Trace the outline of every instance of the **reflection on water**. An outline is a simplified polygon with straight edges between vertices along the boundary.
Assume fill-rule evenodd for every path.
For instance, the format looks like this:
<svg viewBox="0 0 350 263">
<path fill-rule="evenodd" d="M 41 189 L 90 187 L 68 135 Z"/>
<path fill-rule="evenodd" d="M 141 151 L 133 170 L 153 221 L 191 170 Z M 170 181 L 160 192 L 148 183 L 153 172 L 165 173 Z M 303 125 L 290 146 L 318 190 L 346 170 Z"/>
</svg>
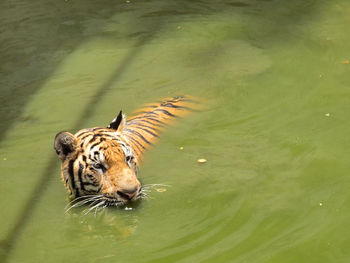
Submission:
<svg viewBox="0 0 350 263">
<path fill-rule="evenodd" d="M 349 3 L 345 0 L 323 1 L 207 1 L 89 2 L 77 1 L 26 2 L 17 0 L 0 4 L 1 53 L 0 161 L 2 172 L 0 183 L 2 216 L 0 220 L 1 256 L 5 262 L 120 262 L 349 262 L 347 224 L 349 220 L 349 186 L 348 141 L 349 84 L 348 26 Z M 151 190 L 150 197 L 131 209 L 111 209 L 85 214 L 85 207 L 72 209 L 65 213 L 66 195 L 59 176 L 59 163 L 52 149 L 54 135 L 61 130 L 76 131 L 85 127 L 104 126 L 121 110 L 129 114 L 143 103 L 178 94 L 189 94 L 209 100 L 211 105 L 204 111 L 196 113 L 168 129 L 157 146 L 149 152 L 139 173 L 143 184 L 159 184 L 172 185 L 164 191 Z M 200 158 L 208 160 L 203 164 L 196 163 Z"/>
<path fill-rule="evenodd" d="M 66 218 L 67 224 L 69 227 L 66 232 L 73 233 L 75 239 L 106 239 L 107 237 L 115 239 L 124 240 L 134 234 L 137 228 L 138 222 L 138 217 L 129 212 L 125 218 L 124 213 L 128 213 L 123 211 L 118 211 L 110 209 L 106 209 L 97 213 L 92 213 L 86 216 L 83 209 L 75 209 L 74 211 L 70 212 Z M 76 231 L 77 227 L 80 231 Z M 119 213 L 122 212 L 123 214 Z"/>
</svg>

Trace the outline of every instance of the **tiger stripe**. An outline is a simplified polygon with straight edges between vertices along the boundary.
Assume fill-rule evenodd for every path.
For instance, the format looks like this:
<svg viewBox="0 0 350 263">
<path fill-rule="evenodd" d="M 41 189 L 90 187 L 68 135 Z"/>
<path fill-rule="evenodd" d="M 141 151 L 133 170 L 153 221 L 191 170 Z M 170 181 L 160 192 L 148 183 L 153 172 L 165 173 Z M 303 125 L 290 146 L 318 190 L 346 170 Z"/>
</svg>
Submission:
<svg viewBox="0 0 350 263">
<path fill-rule="evenodd" d="M 183 116 L 192 111 L 196 111 L 200 102 L 193 98 L 187 96 L 185 97 L 180 97 L 164 99 L 158 105 L 154 104 L 147 105 L 126 121 L 124 130 L 126 134 L 127 139 L 130 140 L 135 149 L 135 141 L 137 142 L 137 146 L 146 149 L 153 144 L 155 140 L 159 137 L 159 133 L 170 123 L 178 118 Z M 142 156 L 138 157 L 142 159 Z"/>
<path fill-rule="evenodd" d="M 96 207 L 100 206 L 119 205 L 132 200 L 139 199 L 141 192 L 141 185 L 137 178 L 138 167 L 146 150 L 153 145 L 159 139 L 159 135 L 165 128 L 169 124 L 190 112 L 197 110 L 198 102 L 189 96 L 184 97 L 168 98 L 161 101 L 157 104 L 146 105 L 127 120 L 121 111 L 118 116 L 105 128 L 101 127 L 97 127 L 80 130 L 74 135 L 68 132 L 61 132 L 56 135 L 55 142 L 55 150 L 62 162 L 62 168 L 61 170 L 63 181 L 68 189 L 72 199 L 92 195 L 98 195 L 98 199 L 94 200 Z"/>
</svg>

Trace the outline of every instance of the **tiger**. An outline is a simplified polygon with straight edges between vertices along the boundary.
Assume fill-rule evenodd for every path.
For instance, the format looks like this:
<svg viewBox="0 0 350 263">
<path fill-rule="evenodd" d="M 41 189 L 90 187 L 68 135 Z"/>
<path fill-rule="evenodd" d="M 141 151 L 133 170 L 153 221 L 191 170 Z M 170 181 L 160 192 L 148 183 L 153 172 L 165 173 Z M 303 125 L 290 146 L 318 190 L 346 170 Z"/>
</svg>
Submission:
<svg viewBox="0 0 350 263">
<path fill-rule="evenodd" d="M 140 199 L 144 196 L 143 188 L 138 177 L 138 168 L 146 151 L 158 138 L 160 133 L 169 123 L 195 109 L 194 105 L 199 103 L 192 97 L 188 96 L 182 96 L 163 99 L 159 103 L 146 105 L 138 111 L 131 117 L 127 119 L 121 110 L 116 118 L 106 127 L 96 127 L 83 129 L 74 134 L 64 130 L 56 134 L 54 141 L 54 148 L 61 162 L 61 178 L 68 192 L 68 198 L 71 202 L 79 200 L 79 204 L 92 204 L 94 208 L 118 207 Z"/>
</svg>

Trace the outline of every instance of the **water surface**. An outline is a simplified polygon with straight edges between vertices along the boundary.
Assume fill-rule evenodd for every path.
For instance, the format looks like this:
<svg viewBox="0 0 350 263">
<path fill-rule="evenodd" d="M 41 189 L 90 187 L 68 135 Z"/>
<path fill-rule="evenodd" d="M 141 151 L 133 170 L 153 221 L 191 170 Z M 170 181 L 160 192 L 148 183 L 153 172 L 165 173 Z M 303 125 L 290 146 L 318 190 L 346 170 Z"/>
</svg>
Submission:
<svg viewBox="0 0 350 263">
<path fill-rule="evenodd" d="M 108 1 L 88 2 L 79 0 L 30 2 L 17 0 L 0 3 L 0 47 L 1 69 L 0 160 L 2 171 L 0 182 L 2 216 L 0 222 L 1 257 L 4 262 L 168 262 L 348 262 L 350 240 L 347 225 L 350 218 L 349 140 L 350 82 L 349 21 L 350 3 L 344 0 L 328 1 L 227 0 L 223 1 Z M 52 148 L 54 135 L 61 130 L 75 131 L 86 127 L 107 125 L 121 109 L 129 115 L 143 103 L 181 94 L 189 94 L 206 99 L 208 106 L 203 112 L 193 114 L 168 130 L 155 148 L 150 150 L 140 171 L 140 178 L 144 184 L 168 184 L 165 192 L 152 191 L 148 199 L 141 202 L 131 210 L 109 209 L 101 213 L 84 215 L 83 208 L 64 213 L 67 203 L 65 190 L 59 176 L 59 163 Z M 197 158 L 207 158 L 207 163 L 201 166 L 196 163 Z"/>
</svg>

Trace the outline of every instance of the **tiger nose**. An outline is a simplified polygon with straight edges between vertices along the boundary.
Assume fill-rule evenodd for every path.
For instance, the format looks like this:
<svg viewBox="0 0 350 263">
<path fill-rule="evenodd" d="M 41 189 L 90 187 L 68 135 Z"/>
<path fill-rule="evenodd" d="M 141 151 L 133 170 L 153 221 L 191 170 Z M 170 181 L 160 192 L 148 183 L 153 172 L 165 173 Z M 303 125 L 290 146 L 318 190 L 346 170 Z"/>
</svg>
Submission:
<svg viewBox="0 0 350 263">
<path fill-rule="evenodd" d="M 138 191 L 138 188 L 134 188 L 132 189 L 123 189 L 119 191 L 117 191 L 117 194 L 122 197 L 126 199 L 130 200 L 135 197 Z"/>
</svg>

